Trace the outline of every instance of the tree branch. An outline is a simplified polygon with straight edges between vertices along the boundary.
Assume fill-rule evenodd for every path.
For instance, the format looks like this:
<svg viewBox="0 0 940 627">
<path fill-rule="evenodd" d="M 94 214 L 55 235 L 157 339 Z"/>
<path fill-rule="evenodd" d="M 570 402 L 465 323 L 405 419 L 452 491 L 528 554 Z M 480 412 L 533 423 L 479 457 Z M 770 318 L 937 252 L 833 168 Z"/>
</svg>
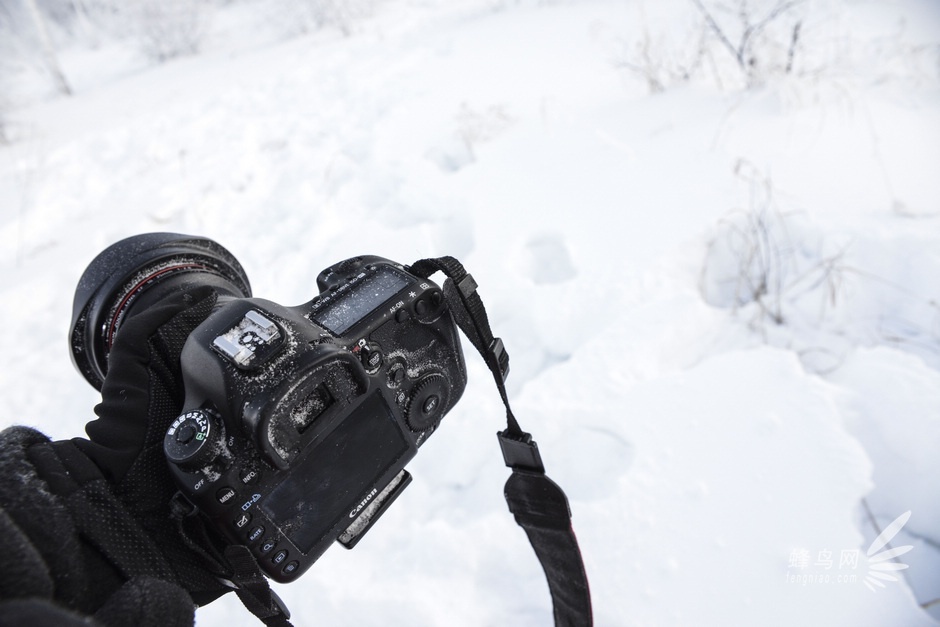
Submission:
<svg viewBox="0 0 940 627">
<path fill-rule="evenodd" d="M 746 68 L 742 55 L 736 47 L 732 44 L 716 21 L 708 10 L 700 0 L 691 0 L 702 14 L 709 27 L 728 50 L 734 57 L 742 68 Z"/>
</svg>

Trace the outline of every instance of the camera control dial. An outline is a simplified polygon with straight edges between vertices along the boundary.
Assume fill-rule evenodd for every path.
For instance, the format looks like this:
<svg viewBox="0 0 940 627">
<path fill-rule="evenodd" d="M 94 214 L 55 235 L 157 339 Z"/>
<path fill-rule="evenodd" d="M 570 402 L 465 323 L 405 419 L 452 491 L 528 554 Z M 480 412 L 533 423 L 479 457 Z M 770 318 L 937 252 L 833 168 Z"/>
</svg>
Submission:
<svg viewBox="0 0 940 627">
<path fill-rule="evenodd" d="M 423 431 L 434 425 L 442 417 L 448 406 L 448 388 L 447 381 L 442 374 L 433 373 L 425 376 L 416 383 L 407 404 L 406 414 L 409 426 L 415 431 Z"/>
<path fill-rule="evenodd" d="M 185 413 L 175 419 L 167 431 L 164 441 L 164 451 L 169 461 L 185 470 L 198 470 L 212 463 L 220 454 L 224 440 L 220 423 L 214 415 L 207 410 L 197 409 Z"/>
</svg>

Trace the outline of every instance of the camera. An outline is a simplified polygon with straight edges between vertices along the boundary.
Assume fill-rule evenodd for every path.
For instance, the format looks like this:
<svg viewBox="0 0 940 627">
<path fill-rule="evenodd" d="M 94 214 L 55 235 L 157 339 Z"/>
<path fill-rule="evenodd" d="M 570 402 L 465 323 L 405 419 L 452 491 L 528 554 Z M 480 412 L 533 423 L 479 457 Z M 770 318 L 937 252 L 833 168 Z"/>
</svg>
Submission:
<svg viewBox="0 0 940 627">
<path fill-rule="evenodd" d="M 440 286 L 409 271 L 409 267 L 377 256 L 354 257 L 325 268 L 317 277 L 317 294 L 308 302 L 292 308 L 252 296 L 246 273 L 232 254 L 211 239 L 170 233 L 154 233 L 127 238 L 108 248 L 92 261 L 76 287 L 70 339 L 73 362 L 86 379 L 99 390 L 107 373 L 107 355 L 124 320 L 176 293 L 207 284 L 219 295 L 215 309 L 186 339 L 181 356 L 185 399 L 182 411 L 165 432 L 164 451 L 180 492 L 230 543 L 248 546 L 264 573 L 280 583 L 296 580 L 335 540 L 351 549 L 412 480 L 405 467 L 464 392 L 467 375 L 457 327 Z"/>
</svg>

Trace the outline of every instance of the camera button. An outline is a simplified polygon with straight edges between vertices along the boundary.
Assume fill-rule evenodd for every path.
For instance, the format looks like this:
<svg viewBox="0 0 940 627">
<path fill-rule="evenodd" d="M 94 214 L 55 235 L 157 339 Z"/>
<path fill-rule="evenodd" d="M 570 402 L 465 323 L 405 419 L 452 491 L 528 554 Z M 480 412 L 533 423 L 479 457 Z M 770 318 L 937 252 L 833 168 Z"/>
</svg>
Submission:
<svg viewBox="0 0 940 627">
<path fill-rule="evenodd" d="M 440 398 L 436 395 L 432 395 L 427 398 L 424 404 L 422 410 L 424 414 L 433 414 L 436 410 L 440 402 Z"/>
<path fill-rule="evenodd" d="M 260 471 L 256 468 L 252 467 L 248 467 L 241 470 L 239 478 L 242 483 L 246 485 L 255 485 L 260 479 Z"/>
<path fill-rule="evenodd" d="M 264 534 L 265 528 L 259 525 L 252 528 L 247 537 L 249 542 L 255 542 Z"/>
<path fill-rule="evenodd" d="M 176 442 L 183 445 L 188 444 L 197 436 L 197 430 L 192 424 L 185 424 L 179 428 L 176 433 Z"/>
<path fill-rule="evenodd" d="M 236 495 L 236 491 L 232 488 L 227 486 L 222 488 L 217 491 L 216 496 L 218 502 L 223 505 L 228 505 L 232 503 Z"/>
<path fill-rule="evenodd" d="M 275 554 L 272 558 L 272 562 L 275 564 L 279 564 L 286 560 L 288 553 L 286 550 L 281 550 Z"/>
<path fill-rule="evenodd" d="M 406 374 L 406 369 L 403 363 L 399 362 L 395 362 L 389 367 L 388 374 L 388 385 L 393 388 L 399 386 L 404 381 Z"/>
<path fill-rule="evenodd" d="M 277 544 L 277 540 L 273 538 L 265 539 L 259 549 L 261 554 L 267 554 L 275 548 Z"/>
<path fill-rule="evenodd" d="M 300 564 L 297 560 L 293 560 L 284 567 L 282 572 L 286 575 L 292 574 L 298 570 Z"/>
<path fill-rule="evenodd" d="M 427 303 L 424 299 L 420 299 L 415 302 L 414 308 L 415 306 L 415 311 L 418 316 L 423 316 L 427 313 L 429 308 Z"/>
<path fill-rule="evenodd" d="M 443 415 L 447 408 L 448 402 L 448 395 L 447 382 L 444 376 L 435 372 L 422 378 L 415 386 L 407 402 L 406 411 L 407 422 L 413 431 L 423 431 L 433 426 Z"/>
<path fill-rule="evenodd" d="M 365 345 L 360 350 L 360 359 L 367 372 L 372 373 L 376 371 L 382 366 L 384 359 L 380 350 L 373 346 Z"/>
</svg>

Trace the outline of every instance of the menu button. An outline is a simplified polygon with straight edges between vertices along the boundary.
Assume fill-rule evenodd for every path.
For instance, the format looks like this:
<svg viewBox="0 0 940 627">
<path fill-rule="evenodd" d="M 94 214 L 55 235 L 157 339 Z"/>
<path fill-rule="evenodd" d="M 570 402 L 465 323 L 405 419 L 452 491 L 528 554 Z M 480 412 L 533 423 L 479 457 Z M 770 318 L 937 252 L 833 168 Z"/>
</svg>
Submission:
<svg viewBox="0 0 940 627">
<path fill-rule="evenodd" d="M 235 490 L 230 487 L 223 487 L 216 492 L 216 497 L 219 503 L 223 505 L 231 504 L 236 495 Z"/>
</svg>

